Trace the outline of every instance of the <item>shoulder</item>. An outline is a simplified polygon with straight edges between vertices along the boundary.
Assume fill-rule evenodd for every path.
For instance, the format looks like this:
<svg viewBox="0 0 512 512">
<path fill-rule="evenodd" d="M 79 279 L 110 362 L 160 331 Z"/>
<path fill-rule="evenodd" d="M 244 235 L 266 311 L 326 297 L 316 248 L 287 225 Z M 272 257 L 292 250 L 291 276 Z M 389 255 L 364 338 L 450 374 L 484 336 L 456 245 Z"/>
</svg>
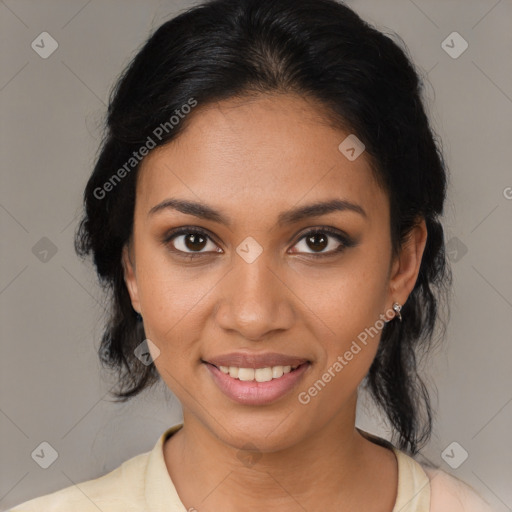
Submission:
<svg viewBox="0 0 512 512">
<path fill-rule="evenodd" d="M 128 460 L 112 471 L 98 478 L 82 482 L 52 493 L 29 500 L 10 509 L 9 512 L 97 512 L 101 510 L 105 512 L 127 512 L 133 510 L 140 510 L 139 504 L 144 498 L 144 475 L 148 459 L 151 452 L 147 452 L 136 456 Z"/>
<path fill-rule="evenodd" d="M 427 466 L 422 466 L 430 481 L 430 512 L 493 512 L 493 510 L 487 502 L 480 496 L 476 490 L 466 483 L 440 469 Z"/>
</svg>

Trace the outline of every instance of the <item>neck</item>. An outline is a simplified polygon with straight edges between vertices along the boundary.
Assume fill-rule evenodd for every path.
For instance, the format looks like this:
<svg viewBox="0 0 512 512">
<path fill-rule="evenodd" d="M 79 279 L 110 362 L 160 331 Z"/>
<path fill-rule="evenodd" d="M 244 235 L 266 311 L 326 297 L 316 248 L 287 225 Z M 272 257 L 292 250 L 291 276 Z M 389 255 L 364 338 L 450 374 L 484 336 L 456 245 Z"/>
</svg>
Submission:
<svg viewBox="0 0 512 512">
<path fill-rule="evenodd" d="M 292 446 L 282 449 L 263 452 L 245 450 L 226 443 L 217 437 L 191 414 L 184 410 L 184 426 L 170 438 L 164 447 L 164 456 L 168 470 L 182 501 L 186 507 L 202 511 L 217 510 L 261 510 L 279 506 L 281 511 L 300 510 L 299 504 L 307 510 L 322 509 L 319 505 L 325 502 L 325 509 L 333 509 L 333 503 L 343 503 L 347 510 L 361 508 L 361 495 L 367 494 L 368 476 L 375 475 L 368 466 L 368 444 L 372 444 L 360 435 L 355 428 L 356 395 L 343 412 L 324 425 L 321 430 Z"/>
</svg>

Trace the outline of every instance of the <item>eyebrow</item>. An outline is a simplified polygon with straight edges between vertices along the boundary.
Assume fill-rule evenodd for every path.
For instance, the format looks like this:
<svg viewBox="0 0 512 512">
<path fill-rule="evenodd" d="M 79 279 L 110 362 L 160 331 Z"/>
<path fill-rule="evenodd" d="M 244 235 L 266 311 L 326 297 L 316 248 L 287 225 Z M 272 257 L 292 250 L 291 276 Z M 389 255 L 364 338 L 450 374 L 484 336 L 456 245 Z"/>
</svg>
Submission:
<svg viewBox="0 0 512 512">
<path fill-rule="evenodd" d="M 367 220 L 367 215 L 364 209 L 360 205 L 341 199 L 334 199 L 329 201 L 313 203 L 286 211 L 279 214 L 277 222 L 278 226 L 295 223 L 305 218 L 320 216 L 337 211 L 351 211 L 359 214 Z M 170 209 L 179 211 L 179 212 L 232 227 L 232 221 L 219 211 L 205 204 L 188 200 L 173 198 L 169 198 L 152 207 L 148 213 L 148 216 Z"/>
</svg>

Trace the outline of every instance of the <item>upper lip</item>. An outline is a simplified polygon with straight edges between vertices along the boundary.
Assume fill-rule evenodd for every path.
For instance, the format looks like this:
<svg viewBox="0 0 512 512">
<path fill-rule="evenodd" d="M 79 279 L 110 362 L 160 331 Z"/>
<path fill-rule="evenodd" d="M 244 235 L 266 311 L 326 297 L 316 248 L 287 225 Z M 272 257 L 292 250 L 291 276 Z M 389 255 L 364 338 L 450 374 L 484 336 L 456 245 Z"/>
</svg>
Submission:
<svg viewBox="0 0 512 512">
<path fill-rule="evenodd" d="M 309 362 L 308 359 L 302 357 L 277 353 L 262 353 L 258 354 L 254 353 L 250 354 L 246 353 L 237 352 L 217 356 L 206 359 L 203 361 L 218 367 L 223 366 L 229 367 L 231 366 L 243 368 L 261 368 L 277 366 L 297 366 L 304 363 Z"/>
</svg>

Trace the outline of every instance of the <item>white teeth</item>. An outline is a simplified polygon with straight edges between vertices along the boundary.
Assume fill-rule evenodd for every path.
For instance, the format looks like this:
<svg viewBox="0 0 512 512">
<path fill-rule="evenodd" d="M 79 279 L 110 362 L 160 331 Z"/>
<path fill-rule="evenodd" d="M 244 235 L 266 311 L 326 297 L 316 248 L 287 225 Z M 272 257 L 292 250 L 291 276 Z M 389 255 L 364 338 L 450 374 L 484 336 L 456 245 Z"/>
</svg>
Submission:
<svg viewBox="0 0 512 512">
<path fill-rule="evenodd" d="M 285 374 L 297 368 L 299 365 L 292 366 L 288 365 L 289 366 L 277 366 L 260 368 L 256 369 L 252 368 L 242 368 L 231 366 L 230 367 L 224 366 L 219 366 L 219 368 L 223 373 L 228 374 L 233 378 L 237 378 L 242 381 L 248 381 L 265 382 L 282 377 Z"/>
<path fill-rule="evenodd" d="M 284 374 L 282 366 L 276 366 L 272 368 L 272 377 L 274 378 L 278 378 L 282 376 Z"/>
<path fill-rule="evenodd" d="M 252 368 L 239 368 L 238 371 L 238 379 L 242 381 L 249 381 L 254 380 L 255 372 L 256 371 Z"/>
<path fill-rule="evenodd" d="M 266 367 L 264 368 L 260 368 L 255 370 L 254 375 L 256 381 L 259 382 L 267 382 L 272 380 L 273 378 L 273 372 L 271 367 Z"/>
</svg>

